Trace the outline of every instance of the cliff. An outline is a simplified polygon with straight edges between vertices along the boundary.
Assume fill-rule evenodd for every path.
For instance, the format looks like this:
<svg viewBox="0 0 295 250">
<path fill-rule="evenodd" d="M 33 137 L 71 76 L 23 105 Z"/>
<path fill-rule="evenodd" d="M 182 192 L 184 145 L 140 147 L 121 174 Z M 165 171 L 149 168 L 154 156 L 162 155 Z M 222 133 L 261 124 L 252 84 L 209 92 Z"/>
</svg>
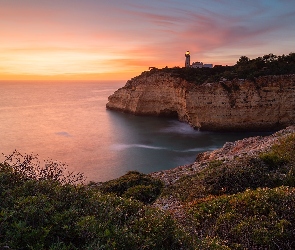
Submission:
<svg viewBox="0 0 295 250">
<path fill-rule="evenodd" d="M 106 106 L 109 109 L 140 115 L 171 116 L 177 117 L 181 121 L 187 122 L 195 128 L 203 130 L 267 130 L 280 129 L 293 124 L 295 120 L 295 75 L 268 76 L 264 76 L 257 78 L 253 81 L 245 80 L 240 80 L 226 81 L 214 83 L 205 83 L 198 85 L 190 82 L 180 77 L 174 76 L 170 73 L 156 71 L 155 73 L 145 72 L 138 76 L 128 81 L 125 86 L 117 90 L 114 94 L 109 97 L 109 101 Z"/>
</svg>

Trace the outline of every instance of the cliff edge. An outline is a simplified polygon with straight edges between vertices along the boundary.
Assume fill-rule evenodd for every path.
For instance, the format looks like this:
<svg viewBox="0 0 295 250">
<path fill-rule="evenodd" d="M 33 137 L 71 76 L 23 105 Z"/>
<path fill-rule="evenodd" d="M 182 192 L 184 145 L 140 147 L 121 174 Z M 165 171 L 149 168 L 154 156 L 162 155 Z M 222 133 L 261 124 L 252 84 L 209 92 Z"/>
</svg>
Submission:
<svg viewBox="0 0 295 250">
<path fill-rule="evenodd" d="M 137 115 L 170 116 L 176 117 L 181 121 L 187 122 L 195 128 L 202 130 L 217 130 L 221 131 L 232 130 L 240 131 L 247 130 L 274 130 L 281 129 L 293 124 L 295 120 L 295 75 L 263 76 L 254 79 L 253 81 L 240 79 L 235 79 L 231 81 L 222 81 L 213 83 L 193 84 L 182 78 L 166 72 L 157 71 L 153 73 L 149 72 L 144 72 L 140 75 L 128 81 L 125 86 L 117 90 L 113 95 L 109 96 L 106 108 L 131 113 Z"/>
</svg>

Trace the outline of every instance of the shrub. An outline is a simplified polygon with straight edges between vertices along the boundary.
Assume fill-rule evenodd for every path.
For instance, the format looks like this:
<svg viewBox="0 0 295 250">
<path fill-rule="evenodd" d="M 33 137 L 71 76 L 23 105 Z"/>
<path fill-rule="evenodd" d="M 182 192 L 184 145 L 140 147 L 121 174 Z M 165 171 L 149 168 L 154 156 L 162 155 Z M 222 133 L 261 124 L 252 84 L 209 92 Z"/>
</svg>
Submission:
<svg viewBox="0 0 295 250">
<path fill-rule="evenodd" d="M 33 179 L 38 180 L 49 180 L 56 181 L 62 184 L 76 184 L 83 183 L 85 180 L 83 173 L 75 173 L 67 171 L 65 163 L 55 162 L 51 160 L 44 161 L 44 166 L 42 166 L 38 158 L 38 155 L 28 154 L 22 154 L 16 150 L 10 155 L 6 156 L 5 155 L 5 159 L 2 164 L 2 168 L 4 171 L 5 165 L 8 166 L 8 170 L 12 172 L 13 174 L 17 176 L 16 180 L 20 181 L 21 180 L 29 180 Z"/>
<path fill-rule="evenodd" d="M 277 144 L 273 145 L 270 151 L 265 153 L 261 153 L 260 157 L 263 161 L 271 167 L 281 166 L 282 165 L 288 163 L 295 163 L 295 134 L 292 134 L 280 140 Z"/>
<path fill-rule="evenodd" d="M 282 157 L 280 156 L 276 153 L 272 151 L 265 153 L 263 153 L 259 156 L 262 161 L 268 166 L 268 168 L 272 170 L 278 168 L 278 167 L 283 165 L 287 163 L 288 161 Z"/>
<path fill-rule="evenodd" d="M 31 161 L 26 161 L 19 169 L 16 164 L 10 165 L 6 162 L 0 164 L 0 248 L 6 246 L 12 249 L 62 249 L 66 250 L 81 249 L 190 249 L 191 241 L 170 215 L 162 211 L 146 206 L 141 202 L 127 198 L 119 197 L 109 193 L 102 193 L 98 190 L 82 184 L 72 184 L 59 174 L 59 178 L 39 178 L 38 173 L 32 171 Z M 153 181 L 142 175 L 143 180 L 138 183 L 143 183 L 145 179 L 149 185 L 137 186 L 129 190 L 129 194 L 136 195 L 153 192 Z M 57 173 L 60 169 L 56 169 L 51 173 Z M 26 174 L 25 169 L 29 169 L 30 173 Z M 48 177 L 50 177 L 51 170 L 48 170 Z"/>
<path fill-rule="evenodd" d="M 138 185 L 131 187 L 124 192 L 123 197 L 128 198 L 132 198 L 142 202 L 146 204 L 153 202 L 158 196 L 159 194 L 159 190 L 157 190 L 157 187 L 153 187 L 152 185 Z"/>
<path fill-rule="evenodd" d="M 127 174 L 114 180 L 109 181 L 102 184 L 99 188 L 102 192 L 115 194 L 122 197 L 133 198 L 142 202 L 146 203 L 150 203 L 154 201 L 160 194 L 163 187 L 163 183 L 161 181 L 151 177 L 145 174 L 140 173 L 136 171 L 129 171 Z"/>
<path fill-rule="evenodd" d="M 227 246 L 234 249 L 294 249 L 293 241 L 295 236 L 294 230 L 295 216 L 294 212 L 295 206 L 295 188 L 280 187 L 279 188 L 269 189 L 268 188 L 253 190 L 248 190 L 242 193 L 229 196 L 222 196 L 206 202 L 197 203 L 190 206 L 190 213 L 193 214 L 199 235 L 206 235 L 211 237 L 216 237 L 227 243 Z"/>
</svg>

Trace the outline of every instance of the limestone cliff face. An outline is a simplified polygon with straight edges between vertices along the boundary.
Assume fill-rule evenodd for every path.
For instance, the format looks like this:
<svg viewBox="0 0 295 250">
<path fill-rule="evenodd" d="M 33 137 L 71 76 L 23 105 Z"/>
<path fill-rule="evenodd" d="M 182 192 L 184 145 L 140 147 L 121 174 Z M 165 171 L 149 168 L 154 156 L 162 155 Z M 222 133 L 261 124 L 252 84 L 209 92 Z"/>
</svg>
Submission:
<svg viewBox="0 0 295 250">
<path fill-rule="evenodd" d="M 110 96 L 107 104 L 107 108 L 132 113 L 138 115 L 154 115 L 159 116 L 164 115 L 177 116 L 179 120 L 190 123 L 193 127 L 204 130 L 258 130 L 279 129 L 294 124 L 295 120 L 295 75 L 271 76 L 257 78 L 255 82 L 239 80 L 221 82 L 217 83 L 205 83 L 201 85 L 196 85 L 188 82 L 183 79 L 161 72 L 157 72 L 153 74 L 144 73 L 128 81 L 124 87 L 117 90 L 114 94 Z"/>
</svg>

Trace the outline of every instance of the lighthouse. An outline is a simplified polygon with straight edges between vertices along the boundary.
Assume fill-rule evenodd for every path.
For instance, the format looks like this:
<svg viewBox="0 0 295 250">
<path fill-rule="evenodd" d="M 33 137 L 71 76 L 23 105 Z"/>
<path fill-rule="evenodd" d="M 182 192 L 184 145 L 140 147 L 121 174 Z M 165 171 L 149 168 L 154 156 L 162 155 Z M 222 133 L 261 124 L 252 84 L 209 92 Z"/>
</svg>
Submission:
<svg viewBox="0 0 295 250">
<path fill-rule="evenodd" d="M 185 54 L 185 59 L 186 57 L 185 62 L 185 67 L 188 68 L 190 67 L 190 53 L 188 50 Z"/>
</svg>

